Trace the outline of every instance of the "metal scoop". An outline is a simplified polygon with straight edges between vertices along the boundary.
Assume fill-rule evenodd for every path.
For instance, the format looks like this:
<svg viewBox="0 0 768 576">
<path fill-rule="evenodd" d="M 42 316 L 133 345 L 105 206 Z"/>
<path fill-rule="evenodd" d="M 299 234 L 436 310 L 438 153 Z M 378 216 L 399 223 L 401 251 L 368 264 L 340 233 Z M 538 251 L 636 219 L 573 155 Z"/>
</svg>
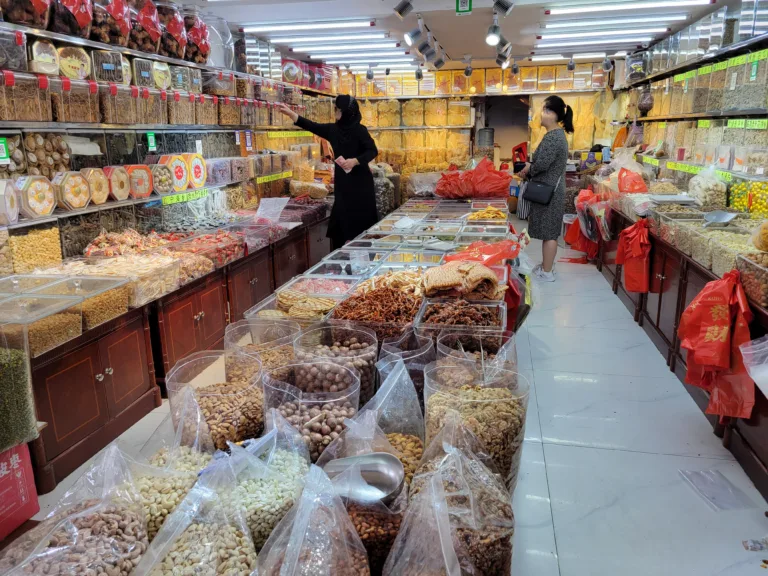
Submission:
<svg viewBox="0 0 768 576">
<path fill-rule="evenodd" d="M 704 218 L 705 222 L 703 226 L 704 228 L 708 227 L 713 224 L 727 224 L 737 217 L 737 214 L 719 210 L 711 212 L 705 214 Z"/>
<path fill-rule="evenodd" d="M 395 499 L 400 493 L 404 484 L 404 469 L 400 460 L 394 455 L 384 452 L 376 452 L 368 454 L 332 460 L 325 465 L 323 469 L 332 480 L 354 465 L 359 465 L 361 475 L 366 485 L 357 483 L 351 486 L 346 485 L 345 481 L 334 482 L 338 492 L 345 494 L 355 501 L 364 502 L 370 502 L 381 501 L 385 504 Z"/>
</svg>

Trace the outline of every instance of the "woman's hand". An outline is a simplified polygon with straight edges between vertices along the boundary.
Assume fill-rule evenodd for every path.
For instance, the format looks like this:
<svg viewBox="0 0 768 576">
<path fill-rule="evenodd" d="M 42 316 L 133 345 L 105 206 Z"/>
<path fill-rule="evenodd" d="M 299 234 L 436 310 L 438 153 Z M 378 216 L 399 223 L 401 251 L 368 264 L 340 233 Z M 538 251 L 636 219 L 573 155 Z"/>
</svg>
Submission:
<svg viewBox="0 0 768 576">
<path fill-rule="evenodd" d="M 354 167 L 359 165 L 359 161 L 355 158 L 351 159 L 337 160 L 337 164 L 346 171 L 351 171 Z"/>
<path fill-rule="evenodd" d="M 517 174 L 521 177 L 523 177 L 527 176 L 531 166 L 531 164 L 527 162 L 524 168 Z"/>
<path fill-rule="evenodd" d="M 299 115 L 288 107 L 285 103 L 278 103 L 277 106 L 279 111 L 283 114 L 287 116 L 295 123 L 298 119 Z"/>
</svg>

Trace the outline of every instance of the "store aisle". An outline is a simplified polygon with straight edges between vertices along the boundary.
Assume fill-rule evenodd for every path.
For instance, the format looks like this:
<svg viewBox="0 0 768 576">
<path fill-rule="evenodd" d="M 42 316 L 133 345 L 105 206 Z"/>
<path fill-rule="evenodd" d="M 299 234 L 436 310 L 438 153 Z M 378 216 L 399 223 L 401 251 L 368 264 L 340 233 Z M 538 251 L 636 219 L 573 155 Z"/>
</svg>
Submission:
<svg viewBox="0 0 768 576">
<path fill-rule="evenodd" d="M 543 576 L 635 576 L 734 575 L 764 574 L 759 565 L 768 554 L 743 550 L 741 540 L 762 538 L 768 533 L 767 504 L 713 432 L 702 413 L 669 369 L 659 353 L 593 265 L 557 264 L 557 282 L 538 286 L 538 300 L 517 340 L 520 370 L 532 380 L 521 476 L 513 501 L 517 525 L 512 574 Z M 748 495 L 754 506 L 747 510 L 715 512 L 680 478 L 678 470 L 718 470 Z M 540 260 L 540 244 L 534 240 L 527 253 Z"/>
</svg>

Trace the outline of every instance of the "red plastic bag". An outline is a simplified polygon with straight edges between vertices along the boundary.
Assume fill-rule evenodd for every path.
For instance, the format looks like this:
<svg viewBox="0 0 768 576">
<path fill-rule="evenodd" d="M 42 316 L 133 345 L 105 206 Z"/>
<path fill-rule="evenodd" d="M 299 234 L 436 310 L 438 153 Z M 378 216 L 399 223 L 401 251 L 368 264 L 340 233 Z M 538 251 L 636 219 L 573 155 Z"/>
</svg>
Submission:
<svg viewBox="0 0 768 576">
<path fill-rule="evenodd" d="M 705 413 L 729 417 L 750 418 L 755 401 L 754 384 L 746 372 L 739 346 L 750 340 L 748 324 L 752 317 L 737 271 L 725 273 L 722 279 L 709 282 L 683 313 L 678 331 L 682 348 L 688 349 L 686 383 L 703 388 L 710 394 L 710 401 Z"/>
<path fill-rule="evenodd" d="M 574 221 L 569 227 L 564 240 L 570 245 L 570 247 L 574 250 L 586 253 L 589 259 L 594 259 L 597 255 L 599 248 L 598 243 L 589 239 L 583 234 L 580 223 L 579 221 Z"/>
<path fill-rule="evenodd" d="M 631 170 L 625 168 L 621 168 L 618 178 L 619 191 L 623 193 L 647 193 L 648 191 L 646 184 L 641 175 Z"/>
<path fill-rule="evenodd" d="M 453 198 L 460 197 L 460 173 L 457 171 L 449 171 L 451 172 L 444 173 L 437 183 L 435 190 L 435 195 L 444 198 Z"/>
<path fill-rule="evenodd" d="M 643 219 L 620 232 L 616 261 L 617 264 L 621 264 L 624 275 L 624 287 L 629 292 L 647 293 L 649 289 L 650 275 L 649 271 L 650 263 L 650 253 L 651 247 L 648 234 L 648 222 Z"/>
<path fill-rule="evenodd" d="M 508 259 L 514 259 L 519 255 L 521 248 L 520 244 L 512 240 L 505 240 L 491 244 L 481 241 L 475 242 L 471 244 L 464 250 L 444 256 L 444 262 L 459 261 L 469 261 L 480 262 L 486 266 L 492 266 L 500 263 Z"/>
<path fill-rule="evenodd" d="M 476 168 L 469 172 L 473 185 L 475 197 L 485 198 L 490 197 L 508 197 L 510 185 L 513 175 L 495 170 L 492 162 L 487 158 L 483 158 Z"/>
</svg>

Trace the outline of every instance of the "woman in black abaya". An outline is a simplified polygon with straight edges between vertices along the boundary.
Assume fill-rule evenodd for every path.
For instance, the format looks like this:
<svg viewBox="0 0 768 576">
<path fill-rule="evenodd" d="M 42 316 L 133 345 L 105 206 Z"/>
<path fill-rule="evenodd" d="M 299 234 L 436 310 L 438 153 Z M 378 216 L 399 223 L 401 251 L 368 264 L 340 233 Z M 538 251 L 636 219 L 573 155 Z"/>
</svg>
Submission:
<svg viewBox="0 0 768 576">
<path fill-rule="evenodd" d="M 319 124 L 301 117 L 285 105 L 280 105 L 281 112 L 289 117 L 299 127 L 327 140 L 332 146 L 336 163 L 334 177 L 334 193 L 335 199 L 330 218 L 327 235 L 332 241 L 333 249 L 340 248 L 346 242 L 354 238 L 373 225 L 379 220 L 376 205 L 373 177 L 368 165 L 379 154 L 374 142 L 367 130 L 361 123 L 362 118 L 358 103 L 354 97 L 343 95 L 337 97 L 335 103 L 336 122 L 332 124 Z"/>
</svg>

